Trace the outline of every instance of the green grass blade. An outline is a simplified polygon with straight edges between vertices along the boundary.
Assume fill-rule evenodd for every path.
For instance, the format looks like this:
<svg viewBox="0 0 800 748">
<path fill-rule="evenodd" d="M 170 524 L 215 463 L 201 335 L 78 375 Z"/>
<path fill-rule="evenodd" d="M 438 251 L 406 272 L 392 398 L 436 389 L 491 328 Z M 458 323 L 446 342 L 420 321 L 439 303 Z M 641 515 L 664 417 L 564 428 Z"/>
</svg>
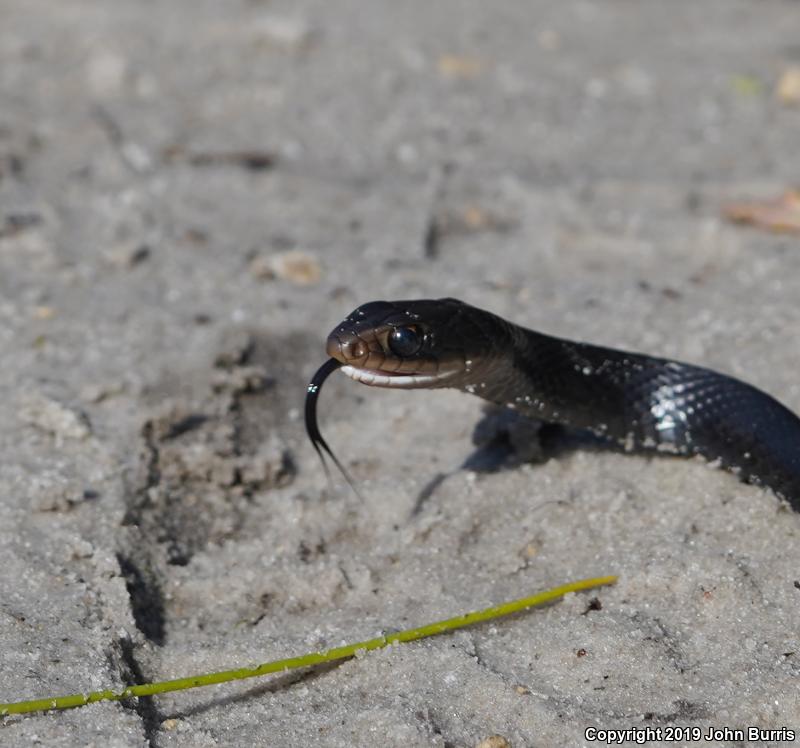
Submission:
<svg viewBox="0 0 800 748">
<path fill-rule="evenodd" d="M 408 642 L 456 630 L 476 623 L 501 618 L 561 598 L 566 594 L 611 584 L 617 580 L 617 576 L 606 576 L 573 582 L 523 598 L 415 628 L 323 651 L 265 663 L 255 667 L 229 670 L 128 687 L 120 691 L 105 690 L 87 693 L 0 704 L 0 716 L 52 710 L 73 708 L 100 701 L 118 701 L 134 697 L 148 696 L 257 677 L 350 658 L 360 651 L 367 651 L 385 647 L 393 643 Z"/>
</svg>

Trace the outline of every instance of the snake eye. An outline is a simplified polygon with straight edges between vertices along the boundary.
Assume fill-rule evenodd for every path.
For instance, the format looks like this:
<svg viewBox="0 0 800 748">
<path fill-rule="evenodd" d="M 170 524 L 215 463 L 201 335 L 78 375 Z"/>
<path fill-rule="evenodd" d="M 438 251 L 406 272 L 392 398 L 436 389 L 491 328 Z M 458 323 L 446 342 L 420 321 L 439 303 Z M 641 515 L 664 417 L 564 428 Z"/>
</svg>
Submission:
<svg viewBox="0 0 800 748">
<path fill-rule="evenodd" d="M 394 328 L 388 336 L 388 346 L 391 352 L 399 357 L 405 357 L 412 356 L 418 352 L 422 345 L 422 336 L 416 327 L 411 326 Z"/>
</svg>

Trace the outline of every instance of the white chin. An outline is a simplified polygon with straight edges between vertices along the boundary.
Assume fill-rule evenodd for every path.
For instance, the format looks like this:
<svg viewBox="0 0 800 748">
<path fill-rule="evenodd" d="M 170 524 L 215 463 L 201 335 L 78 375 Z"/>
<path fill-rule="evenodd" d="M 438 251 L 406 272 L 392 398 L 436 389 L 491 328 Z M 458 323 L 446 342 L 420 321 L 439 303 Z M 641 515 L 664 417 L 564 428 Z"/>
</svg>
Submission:
<svg viewBox="0 0 800 748">
<path fill-rule="evenodd" d="M 429 387 L 439 383 L 456 373 L 455 371 L 432 374 L 411 374 L 407 375 L 399 374 L 388 375 L 378 371 L 366 369 L 361 369 L 348 365 L 340 367 L 341 372 L 354 380 L 367 385 L 394 388 Z"/>
</svg>

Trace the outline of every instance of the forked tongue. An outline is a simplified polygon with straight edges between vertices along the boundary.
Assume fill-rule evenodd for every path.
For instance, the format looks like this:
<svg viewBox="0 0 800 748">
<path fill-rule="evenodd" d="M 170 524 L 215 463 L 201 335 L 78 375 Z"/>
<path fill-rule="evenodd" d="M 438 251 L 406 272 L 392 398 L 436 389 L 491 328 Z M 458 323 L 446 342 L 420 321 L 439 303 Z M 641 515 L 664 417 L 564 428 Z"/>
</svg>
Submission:
<svg viewBox="0 0 800 748">
<path fill-rule="evenodd" d="M 328 479 L 331 480 L 330 472 L 324 456 L 323 451 L 328 455 L 341 473 L 349 486 L 358 497 L 363 500 L 348 472 L 333 452 L 321 434 L 318 425 L 316 408 L 319 395 L 323 384 L 330 374 L 343 365 L 337 360 L 331 357 L 316 372 L 308 385 L 305 406 L 305 424 L 307 433 L 311 442 L 319 456 Z"/>
</svg>

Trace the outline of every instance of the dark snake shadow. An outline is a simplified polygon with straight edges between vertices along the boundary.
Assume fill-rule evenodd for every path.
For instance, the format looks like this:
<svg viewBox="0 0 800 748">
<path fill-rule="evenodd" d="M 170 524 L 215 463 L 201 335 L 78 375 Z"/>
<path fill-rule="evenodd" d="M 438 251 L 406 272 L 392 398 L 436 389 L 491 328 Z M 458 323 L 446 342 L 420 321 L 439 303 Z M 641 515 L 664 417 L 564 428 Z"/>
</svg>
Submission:
<svg viewBox="0 0 800 748">
<path fill-rule="evenodd" d="M 505 407 L 488 405 L 473 430 L 472 441 L 475 448 L 458 469 L 487 474 L 517 469 L 524 463 L 538 464 L 546 462 L 550 459 L 563 457 L 577 451 L 588 451 L 625 453 L 625 449 L 615 442 L 603 438 L 586 431 L 534 420 Z M 417 496 L 411 517 L 418 515 L 426 502 L 454 471 L 437 473 L 423 488 Z"/>
<path fill-rule="evenodd" d="M 535 420 L 503 407 L 488 406 L 473 430 L 472 441 L 476 448 L 464 461 L 460 468 L 482 473 L 491 473 L 514 469 L 525 463 L 544 463 L 550 459 L 562 457 L 577 451 L 606 451 L 625 452 L 624 448 L 614 442 L 587 431 Z"/>
</svg>

